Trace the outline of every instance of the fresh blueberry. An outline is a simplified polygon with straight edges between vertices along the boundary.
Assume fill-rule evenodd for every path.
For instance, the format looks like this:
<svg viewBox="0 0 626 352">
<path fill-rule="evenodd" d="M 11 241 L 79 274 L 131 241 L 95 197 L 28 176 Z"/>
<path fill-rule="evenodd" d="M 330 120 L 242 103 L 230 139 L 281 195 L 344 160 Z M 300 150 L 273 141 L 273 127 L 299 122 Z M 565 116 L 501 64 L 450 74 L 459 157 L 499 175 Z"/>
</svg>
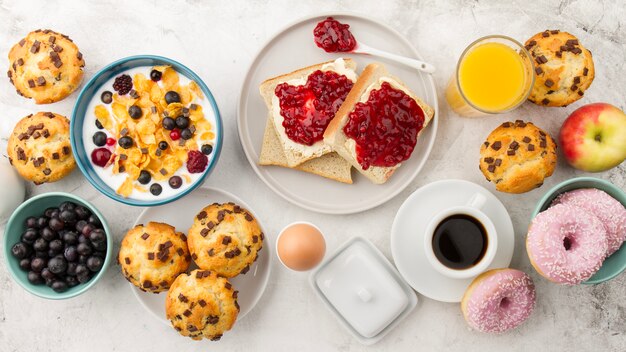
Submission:
<svg viewBox="0 0 626 352">
<path fill-rule="evenodd" d="M 48 261 L 48 268 L 52 273 L 57 274 L 65 273 L 67 269 L 67 261 L 62 257 L 54 257 Z"/>
<path fill-rule="evenodd" d="M 78 236 L 75 232 L 69 231 L 63 235 L 63 241 L 64 241 L 66 245 L 73 245 L 77 243 L 78 241 Z"/>
<path fill-rule="evenodd" d="M 70 246 L 64 249 L 64 256 L 68 262 L 74 262 L 78 260 L 79 254 L 76 246 Z"/>
<path fill-rule="evenodd" d="M 201 152 L 206 155 L 210 155 L 211 154 L 213 150 L 213 146 L 210 144 L 203 144 L 201 148 Z"/>
<path fill-rule="evenodd" d="M 95 229 L 95 226 L 91 225 L 92 224 L 88 224 L 84 226 L 82 230 L 82 235 L 83 235 L 87 237 L 89 236 L 91 232 Z"/>
<path fill-rule="evenodd" d="M 61 219 L 55 218 L 51 218 L 49 222 L 49 226 L 52 230 L 57 231 L 62 230 L 64 227 L 65 226 L 63 221 Z"/>
<path fill-rule="evenodd" d="M 92 252 L 92 248 L 89 244 L 85 243 L 79 243 L 78 247 L 77 245 L 77 250 L 80 255 L 83 256 L 87 256 L 91 254 Z"/>
<path fill-rule="evenodd" d="M 64 246 L 63 242 L 59 239 L 55 239 L 49 243 L 49 246 L 50 250 L 57 254 L 64 250 Z"/>
<path fill-rule="evenodd" d="M 48 227 L 44 227 L 44 228 L 40 230 L 41 238 L 45 239 L 47 241 L 51 241 L 57 238 L 57 233 L 52 230 L 52 229 Z"/>
<path fill-rule="evenodd" d="M 43 279 L 48 280 L 52 280 L 56 277 L 55 276 L 48 268 L 45 268 L 41 271 L 41 275 Z"/>
<path fill-rule="evenodd" d="M 130 117 L 134 119 L 139 119 L 142 115 L 142 110 L 139 106 L 133 105 L 129 107 L 128 112 Z"/>
<path fill-rule="evenodd" d="M 76 206 L 76 204 L 70 201 L 66 201 L 66 202 L 61 203 L 58 208 L 58 210 L 62 211 L 65 210 L 74 210 Z"/>
<path fill-rule="evenodd" d="M 142 170 L 139 175 L 138 179 L 139 183 L 144 184 L 144 185 L 149 183 L 151 180 L 151 175 L 148 171 L 144 170 Z"/>
<path fill-rule="evenodd" d="M 31 268 L 32 271 L 37 272 L 41 272 L 46 266 L 46 260 L 42 258 L 37 258 L 37 257 L 32 259 L 30 264 Z"/>
<path fill-rule="evenodd" d="M 66 274 L 71 276 L 75 276 L 76 274 L 76 269 L 78 265 L 77 263 L 73 262 L 68 262 L 67 267 Z"/>
<path fill-rule="evenodd" d="M 77 218 L 77 215 L 75 210 L 65 210 L 61 212 L 59 216 L 59 219 L 67 223 L 71 223 L 76 222 Z"/>
<path fill-rule="evenodd" d="M 41 229 L 47 226 L 48 226 L 48 221 L 50 220 L 46 217 L 44 216 L 37 218 L 37 228 Z"/>
<path fill-rule="evenodd" d="M 66 276 L 65 278 L 65 282 L 68 286 L 69 287 L 74 287 L 78 285 L 79 283 L 76 277 L 74 276 Z"/>
<path fill-rule="evenodd" d="M 181 101 L 180 97 L 178 93 L 174 91 L 168 91 L 165 95 L 165 99 L 167 104 L 175 103 L 179 103 Z"/>
<path fill-rule="evenodd" d="M 180 188 L 182 184 L 182 178 L 179 176 L 172 176 L 169 180 L 168 182 L 171 188 L 176 189 Z"/>
<path fill-rule="evenodd" d="M 101 101 L 106 104 L 110 104 L 112 101 L 113 96 L 112 92 L 108 91 L 104 91 L 101 95 Z"/>
<path fill-rule="evenodd" d="M 95 133 L 92 138 L 94 144 L 99 147 L 106 145 L 107 137 L 107 136 L 104 132 L 100 131 L 99 131 Z"/>
<path fill-rule="evenodd" d="M 28 228 L 36 228 L 37 226 L 37 218 L 31 216 L 26 219 L 24 225 Z"/>
<path fill-rule="evenodd" d="M 165 130 L 172 130 L 176 127 L 176 123 L 175 120 L 169 117 L 165 117 L 162 121 L 162 125 Z"/>
<path fill-rule="evenodd" d="M 190 122 L 189 118 L 186 117 L 181 115 L 182 116 L 178 116 L 175 121 L 177 127 L 182 130 L 183 129 L 187 128 L 189 126 Z"/>
<path fill-rule="evenodd" d="M 31 260 L 27 258 L 24 258 L 20 260 L 19 265 L 22 270 L 27 271 L 31 270 L 31 265 L 30 267 Z"/>
<path fill-rule="evenodd" d="M 79 283 L 83 283 L 88 282 L 91 278 L 91 274 L 88 272 L 84 274 L 77 274 L 77 276 L 76 277 Z"/>
<path fill-rule="evenodd" d="M 76 223 L 75 228 L 79 233 L 82 233 L 83 228 L 88 224 L 88 222 L 84 220 L 80 220 Z"/>
<path fill-rule="evenodd" d="M 51 218 L 54 211 L 58 211 L 58 209 L 54 207 L 50 207 L 44 210 L 44 216 Z"/>
<path fill-rule="evenodd" d="M 11 253 L 15 258 L 20 259 L 25 258 L 31 253 L 30 249 L 26 243 L 18 242 L 11 247 Z"/>
<path fill-rule="evenodd" d="M 93 248 L 98 251 L 106 251 L 107 247 L 107 245 L 106 241 L 101 241 L 103 242 L 93 242 Z"/>
<path fill-rule="evenodd" d="M 162 187 L 160 184 L 156 183 L 155 183 L 150 186 L 150 191 L 152 195 L 158 196 L 162 191 Z"/>
<path fill-rule="evenodd" d="M 162 77 L 162 73 L 160 71 L 156 70 L 153 69 L 150 73 L 150 79 L 155 82 L 156 82 L 160 81 Z"/>
<path fill-rule="evenodd" d="M 96 215 L 92 214 L 93 215 L 90 215 L 88 219 L 88 223 L 96 227 L 101 227 L 102 225 L 100 220 Z"/>
<path fill-rule="evenodd" d="M 181 138 L 183 138 L 185 140 L 191 139 L 193 136 L 193 132 L 188 128 L 186 128 L 181 131 Z"/>
<path fill-rule="evenodd" d="M 65 292 L 68 288 L 68 286 L 65 281 L 57 280 L 52 283 L 51 287 L 54 291 L 58 293 Z"/>
<path fill-rule="evenodd" d="M 32 284 L 36 285 L 44 283 L 44 281 L 39 272 L 29 271 L 27 277 L 29 282 Z"/>
<path fill-rule="evenodd" d="M 118 141 L 118 143 L 122 148 L 127 149 L 133 146 L 133 140 L 132 138 L 128 136 L 123 136 L 125 137 L 121 137 Z"/>
<path fill-rule="evenodd" d="M 33 244 L 35 240 L 39 237 L 37 230 L 33 229 L 34 228 L 29 228 L 23 233 L 21 237 L 21 241 L 26 243 L 29 244 Z"/>
<path fill-rule="evenodd" d="M 34 242 L 33 247 L 33 249 L 36 251 L 47 251 L 48 249 L 49 242 L 43 238 L 39 238 Z"/>
<path fill-rule="evenodd" d="M 84 264 L 77 264 L 75 271 L 76 271 L 76 275 L 88 274 L 89 272 L 89 271 L 88 267 Z"/>
<path fill-rule="evenodd" d="M 91 214 L 91 213 L 86 207 L 82 206 L 77 206 L 75 209 L 76 214 L 78 218 L 78 219 L 83 220 L 88 219 Z"/>
<path fill-rule="evenodd" d="M 89 257 L 86 263 L 87 266 L 90 271 L 95 272 L 99 272 L 103 265 L 103 260 L 100 258 L 96 256 L 92 256 L 90 257 Z"/>
<path fill-rule="evenodd" d="M 106 235 L 104 231 L 104 230 L 96 228 L 90 233 L 89 237 L 92 242 L 93 243 L 97 243 L 106 241 Z"/>
</svg>

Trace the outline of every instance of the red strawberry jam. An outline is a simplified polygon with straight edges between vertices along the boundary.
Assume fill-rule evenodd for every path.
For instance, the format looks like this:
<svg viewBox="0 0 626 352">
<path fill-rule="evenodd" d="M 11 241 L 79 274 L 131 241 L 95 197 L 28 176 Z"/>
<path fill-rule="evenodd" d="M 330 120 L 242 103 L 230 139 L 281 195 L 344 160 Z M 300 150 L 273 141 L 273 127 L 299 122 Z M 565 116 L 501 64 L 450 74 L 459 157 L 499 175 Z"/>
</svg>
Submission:
<svg viewBox="0 0 626 352">
<path fill-rule="evenodd" d="M 299 86 L 293 86 L 286 83 L 279 84 L 275 89 L 275 93 L 280 103 L 280 112 L 284 119 L 283 126 L 288 137 L 295 142 L 309 146 L 323 139 L 323 133 L 353 86 L 353 82 L 345 76 L 332 71 L 325 71 L 317 70 L 308 76 L 306 84 Z"/>
<path fill-rule="evenodd" d="M 348 52 L 353 50 L 356 46 L 356 40 L 349 29 L 349 25 L 341 23 L 329 16 L 327 19 L 317 24 L 314 30 L 314 39 L 317 46 L 323 49 L 327 52 Z"/>
<path fill-rule="evenodd" d="M 357 160 L 365 171 L 371 166 L 391 167 L 409 158 L 414 149 L 419 131 L 423 128 L 424 120 L 424 112 L 416 102 L 403 91 L 395 89 L 388 82 L 383 82 L 380 89 L 372 90 L 366 103 L 357 103 L 353 111 L 349 114 L 349 118 L 343 130 L 348 137 L 355 140 Z"/>
</svg>

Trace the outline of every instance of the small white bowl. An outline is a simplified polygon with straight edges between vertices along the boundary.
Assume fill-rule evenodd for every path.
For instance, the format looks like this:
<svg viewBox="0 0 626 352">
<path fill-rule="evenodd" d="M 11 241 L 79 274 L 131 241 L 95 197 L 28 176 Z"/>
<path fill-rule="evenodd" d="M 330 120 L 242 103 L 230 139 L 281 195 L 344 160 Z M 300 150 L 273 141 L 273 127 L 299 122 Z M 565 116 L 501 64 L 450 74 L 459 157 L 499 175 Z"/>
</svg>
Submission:
<svg viewBox="0 0 626 352">
<path fill-rule="evenodd" d="M 324 255 L 318 264 L 314 267 L 308 270 L 301 271 L 295 270 L 287 266 L 282 260 L 279 253 L 278 249 L 278 245 L 281 237 L 285 231 L 287 229 L 295 225 L 303 224 L 308 225 L 316 229 L 322 236 L 324 240 L 325 244 L 327 244 L 327 240 L 325 235 L 323 231 L 319 227 L 314 224 L 310 222 L 304 221 L 295 221 L 285 226 L 279 233 L 276 239 L 275 246 L 275 252 L 279 262 L 286 268 L 290 270 L 296 272 L 304 272 L 309 271 L 313 269 L 318 266 L 322 262 L 323 262 L 326 255 L 326 249 L 325 247 Z"/>
</svg>

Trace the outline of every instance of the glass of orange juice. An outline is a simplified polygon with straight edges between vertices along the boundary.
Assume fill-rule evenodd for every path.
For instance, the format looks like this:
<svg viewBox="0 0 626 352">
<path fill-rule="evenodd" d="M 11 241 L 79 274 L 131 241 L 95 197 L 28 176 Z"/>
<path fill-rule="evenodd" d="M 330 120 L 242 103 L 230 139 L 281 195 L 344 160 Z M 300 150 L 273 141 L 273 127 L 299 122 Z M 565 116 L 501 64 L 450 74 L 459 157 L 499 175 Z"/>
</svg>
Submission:
<svg viewBox="0 0 626 352">
<path fill-rule="evenodd" d="M 480 116 L 508 112 L 520 106 L 528 97 L 534 83 L 534 70 L 532 60 L 528 52 L 523 45 L 511 38 L 499 35 L 491 35 L 476 40 L 467 47 L 459 59 L 454 76 L 450 79 L 446 92 L 446 99 L 453 110 L 463 116 Z"/>
</svg>

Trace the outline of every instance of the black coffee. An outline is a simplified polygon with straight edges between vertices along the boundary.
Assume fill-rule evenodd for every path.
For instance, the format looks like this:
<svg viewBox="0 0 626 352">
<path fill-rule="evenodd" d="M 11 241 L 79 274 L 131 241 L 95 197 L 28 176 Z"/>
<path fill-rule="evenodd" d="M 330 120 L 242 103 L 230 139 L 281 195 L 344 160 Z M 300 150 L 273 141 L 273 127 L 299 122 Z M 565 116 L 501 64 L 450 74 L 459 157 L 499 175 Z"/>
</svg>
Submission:
<svg viewBox="0 0 626 352">
<path fill-rule="evenodd" d="M 457 214 L 446 218 L 436 227 L 432 242 L 434 253 L 437 259 L 448 268 L 460 270 L 469 268 L 480 262 L 484 255 L 488 245 L 488 241 L 484 227 L 478 220 L 470 216 L 462 214 Z"/>
</svg>

